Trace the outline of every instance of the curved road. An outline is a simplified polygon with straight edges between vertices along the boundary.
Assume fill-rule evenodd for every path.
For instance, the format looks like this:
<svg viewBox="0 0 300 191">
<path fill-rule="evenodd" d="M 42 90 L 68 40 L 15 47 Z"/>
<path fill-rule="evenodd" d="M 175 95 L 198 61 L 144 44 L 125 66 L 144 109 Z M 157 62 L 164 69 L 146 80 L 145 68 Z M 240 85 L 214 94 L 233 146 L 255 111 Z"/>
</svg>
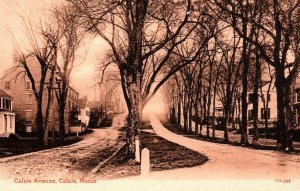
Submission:
<svg viewBox="0 0 300 191">
<path fill-rule="evenodd" d="M 185 137 L 171 132 L 164 127 L 163 126 L 155 115 L 150 115 L 149 117 L 153 128 L 156 134 L 168 140 L 176 143 L 206 155 L 209 159 L 209 161 L 200 167 L 179 169 L 162 172 L 152 172 L 149 176 L 156 179 L 178 179 L 215 179 L 222 180 L 226 179 L 243 180 L 247 179 L 248 180 L 271 180 L 275 181 L 276 179 L 283 180 L 292 180 L 290 181 L 300 180 L 300 156 L 281 153 L 276 151 L 268 151 L 258 150 L 214 143 L 197 140 Z"/>
<path fill-rule="evenodd" d="M 54 179 L 66 177 L 69 179 L 81 177 L 86 177 L 94 173 L 88 173 L 92 170 L 93 166 L 96 166 L 98 161 L 94 162 L 96 157 L 98 157 L 102 150 L 116 148 L 123 143 L 117 140 L 119 133 L 118 129 L 124 125 L 126 114 L 122 114 L 115 117 L 113 121 L 112 127 L 108 128 L 94 129 L 93 133 L 85 135 L 83 140 L 77 143 L 67 146 L 35 152 L 0 159 L 0 180 L 11 180 L 16 178 L 20 179 L 43 178 L 49 179 L 53 178 Z M 91 163 L 87 165 L 86 160 Z"/>
</svg>

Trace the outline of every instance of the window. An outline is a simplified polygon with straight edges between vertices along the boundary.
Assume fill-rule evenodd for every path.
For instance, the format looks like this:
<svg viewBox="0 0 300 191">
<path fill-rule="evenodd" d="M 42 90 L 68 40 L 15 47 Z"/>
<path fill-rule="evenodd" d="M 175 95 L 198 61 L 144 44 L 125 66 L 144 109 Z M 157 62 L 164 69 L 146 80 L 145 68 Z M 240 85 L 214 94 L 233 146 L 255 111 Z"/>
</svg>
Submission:
<svg viewBox="0 0 300 191">
<path fill-rule="evenodd" d="M 267 119 L 270 119 L 270 108 L 261 108 L 261 118 L 264 119 L 264 114 L 266 110 L 267 113 Z"/>
<path fill-rule="evenodd" d="M 3 98 L 2 103 L 2 109 L 9 110 L 11 110 L 11 100 L 10 100 Z"/>
<path fill-rule="evenodd" d="M 26 90 L 32 90 L 32 86 L 30 81 L 26 81 Z"/>
<path fill-rule="evenodd" d="M 253 120 L 253 110 L 248 110 L 248 120 Z"/>
<path fill-rule="evenodd" d="M 6 81 L 5 84 L 5 89 L 8 90 L 11 88 L 10 85 L 10 81 Z"/>
<path fill-rule="evenodd" d="M 31 93 L 27 93 L 25 97 L 25 104 L 27 105 L 31 105 L 33 102 L 33 94 Z"/>
<path fill-rule="evenodd" d="M 250 103 L 254 103 L 254 94 L 253 93 L 249 93 L 248 98 L 248 102 Z"/>
<path fill-rule="evenodd" d="M 297 94 L 297 102 L 300 102 L 300 91 L 298 91 Z"/>
<path fill-rule="evenodd" d="M 3 105 L 3 109 L 6 109 L 7 107 L 6 103 L 7 105 L 6 99 L 3 99 L 3 103 L 2 101 Z"/>
<path fill-rule="evenodd" d="M 6 109 L 11 110 L 11 100 L 6 100 Z"/>
</svg>

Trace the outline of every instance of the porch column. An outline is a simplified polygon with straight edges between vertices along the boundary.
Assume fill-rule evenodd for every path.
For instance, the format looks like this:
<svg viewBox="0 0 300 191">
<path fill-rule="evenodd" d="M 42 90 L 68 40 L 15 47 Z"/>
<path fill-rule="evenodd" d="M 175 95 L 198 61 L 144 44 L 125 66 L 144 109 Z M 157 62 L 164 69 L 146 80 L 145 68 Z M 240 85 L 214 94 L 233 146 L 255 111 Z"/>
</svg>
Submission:
<svg viewBox="0 0 300 191">
<path fill-rule="evenodd" d="M 2 126 L 1 124 L 0 126 L 0 133 L 1 135 L 4 131 L 4 112 L 2 115 L 2 118 L 1 117 L 0 120 L 2 119 Z"/>
<path fill-rule="evenodd" d="M 4 98 L 0 97 L 0 109 L 3 109 L 3 99 Z"/>
<path fill-rule="evenodd" d="M 8 133 L 10 131 L 11 127 L 11 115 L 9 114 L 7 114 L 7 119 L 6 132 L 4 133 Z"/>
<path fill-rule="evenodd" d="M 12 126 L 12 133 L 16 134 L 14 133 L 16 133 L 15 130 L 15 116 L 14 114 L 11 116 L 12 118 L 11 117 L 12 121 L 11 119 Z"/>
</svg>

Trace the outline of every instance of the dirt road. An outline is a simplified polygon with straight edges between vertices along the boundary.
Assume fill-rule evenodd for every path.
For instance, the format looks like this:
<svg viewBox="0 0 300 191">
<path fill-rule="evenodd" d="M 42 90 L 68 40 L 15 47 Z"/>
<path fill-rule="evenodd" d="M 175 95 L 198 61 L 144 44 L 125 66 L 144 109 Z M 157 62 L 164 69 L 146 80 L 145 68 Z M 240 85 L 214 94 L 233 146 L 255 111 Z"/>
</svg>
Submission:
<svg viewBox="0 0 300 191">
<path fill-rule="evenodd" d="M 222 180 L 226 179 L 243 180 L 259 180 L 288 181 L 300 180 L 300 156 L 281 153 L 280 152 L 272 151 L 257 150 L 223 144 L 219 144 L 188 138 L 171 132 L 165 128 L 163 126 L 155 115 L 150 115 L 151 124 L 156 133 L 160 136 L 168 140 L 176 143 L 196 151 L 202 153 L 208 157 L 209 161 L 200 167 L 179 169 L 161 172 L 152 172 L 150 178 L 163 179 L 215 179 Z"/>
<path fill-rule="evenodd" d="M 94 129 L 93 133 L 84 136 L 83 140 L 75 144 L 63 147 L 57 148 L 11 157 L 0 159 L 0 179 L 5 180 L 13 180 L 17 179 L 21 181 L 24 181 L 28 179 L 46 179 L 48 180 L 61 178 L 71 180 L 80 177 L 95 177 L 96 175 L 91 172 L 98 164 L 108 158 L 122 143 L 122 141 L 118 140 L 119 133 L 118 129 L 122 126 L 126 115 L 122 114 L 114 118 L 112 127 L 99 129 Z"/>
</svg>

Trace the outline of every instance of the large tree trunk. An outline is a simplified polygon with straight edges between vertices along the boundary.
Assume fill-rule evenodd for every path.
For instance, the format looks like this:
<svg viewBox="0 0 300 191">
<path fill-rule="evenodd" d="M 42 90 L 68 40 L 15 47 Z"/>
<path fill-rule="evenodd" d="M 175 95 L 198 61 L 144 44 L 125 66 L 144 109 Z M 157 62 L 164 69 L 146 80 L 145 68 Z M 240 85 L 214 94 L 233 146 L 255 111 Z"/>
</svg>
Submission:
<svg viewBox="0 0 300 191">
<path fill-rule="evenodd" d="M 283 67 L 276 67 L 275 70 L 276 79 L 275 83 L 277 94 L 277 120 L 278 118 L 277 125 L 277 145 L 279 149 L 283 150 L 287 148 L 288 146 L 288 138 L 286 122 L 286 113 L 285 102 L 288 100 L 285 100 L 285 94 L 287 90 L 286 89 L 287 87 L 285 83 L 284 71 Z"/>
<path fill-rule="evenodd" d="M 255 84 L 254 86 L 253 103 L 253 127 L 254 129 L 253 134 L 253 139 L 252 144 L 257 145 L 258 137 L 258 123 L 257 125 L 258 117 L 258 85 Z"/>
<path fill-rule="evenodd" d="M 51 74 L 49 81 L 50 83 L 48 89 L 48 93 L 47 102 L 45 118 L 44 127 L 45 125 L 44 130 L 45 128 L 44 137 L 44 141 L 45 145 L 48 145 L 48 141 L 49 127 L 48 122 L 50 113 L 50 109 L 52 100 L 52 91 L 53 85 L 54 73 L 54 69 L 53 71 L 52 69 Z"/>
<path fill-rule="evenodd" d="M 184 95 L 184 99 L 182 100 L 184 100 L 183 105 L 183 118 L 184 122 L 183 120 L 184 125 L 183 126 L 184 132 L 187 132 L 188 130 L 188 114 L 187 103 L 186 98 L 187 100 L 186 95 Z"/>
<path fill-rule="evenodd" d="M 221 125 L 224 130 L 224 141 L 227 142 L 229 141 L 228 136 L 228 129 L 227 124 L 229 116 L 230 109 L 232 101 L 232 92 L 230 90 L 231 78 L 229 78 L 226 85 L 226 100 L 224 104 L 223 102 L 224 110 L 224 117 L 222 121 L 222 125 Z"/>
<path fill-rule="evenodd" d="M 44 128 L 42 107 L 42 103 L 39 99 L 37 102 L 37 111 L 35 119 L 36 127 L 37 125 L 38 135 L 38 140 L 39 144 L 43 145 L 45 144 L 44 141 Z"/>
<path fill-rule="evenodd" d="M 286 130 L 286 135 L 285 133 L 286 139 L 286 149 L 289 150 L 293 150 L 293 141 L 292 132 L 294 128 L 295 124 L 295 115 L 292 104 L 291 103 L 291 95 L 292 93 L 291 86 L 287 86 L 286 88 L 285 97 L 285 106 L 286 110 L 285 115 L 286 120 L 285 125 L 287 129 Z"/>
<path fill-rule="evenodd" d="M 243 82 L 242 99 L 242 120 L 241 139 L 241 143 L 244 144 L 248 144 L 247 126 L 247 110 L 248 106 L 247 101 L 247 77 L 244 77 L 243 75 Z"/>
<path fill-rule="evenodd" d="M 249 64 L 249 60 L 247 54 L 247 43 L 245 39 L 243 39 L 243 66 L 242 85 L 242 120 L 241 139 L 241 144 L 248 144 L 247 125 L 247 115 L 248 105 L 247 101 L 248 83 L 248 76 Z M 244 35 L 245 34 L 248 32 L 244 30 L 248 30 L 247 29 L 245 25 L 244 27 L 245 23 L 243 23 L 243 29 Z"/>
<path fill-rule="evenodd" d="M 56 96 L 58 105 L 58 109 L 59 123 L 59 131 L 60 137 L 63 141 L 66 135 L 65 128 L 65 113 L 67 98 L 68 90 L 69 86 L 66 78 L 64 77 L 62 77 L 62 87 L 59 87 L 59 92 L 56 92 Z"/>
<path fill-rule="evenodd" d="M 258 97 L 259 81 L 261 77 L 261 73 L 260 70 L 261 70 L 259 62 L 259 57 L 258 53 L 256 53 L 255 70 L 254 88 L 254 92 L 253 97 L 254 98 L 253 103 L 253 116 L 254 114 L 253 125 L 254 126 L 253 139 L 252 144 L 257 145 L 258 137 L 258 127 L 257 123 L 258 117 Z"/>
<path fill-rule="evenodd" d="M 210 117 L 211 101 L 211 79 L 209 83 L 210 83 L 208 90 L 207 103 L 207 119 L 209 119 L 210 121 Z M 210 137 L 209 128 L 209 124 L 207 125 L 207 129 L 206 136 L 209 137 Z M 211 119 L 213 120 L 212 122 L 212 126 L 214 126 L 214 119 Z"/>
<path fill-rule="evenodd" d="M 198 122 L 199 118 L 198 103 L 196 100 L 195 102 L 194 108 L 195 112 L 195 134 L 199 134 L 199 120 Z"/>
<path fill-rule="evenodd" d="M 182 96 L 179 96 L 178 101 L 178 107 L 177 111 L 178 109 L 177 116 L 177 127 L 180 131 L 181 127 L 181 98 L 180 97 Z"/>
<path fill-rule="evenodd" d="M 65 103 L 60 103 L 59 110 L 59 129 L 60 137 L 63 141 L 64 140 L 66 132 L 65 131 L 65 116 L 64 112 L 65 108 Z"/>
<path fill-rule="evenodd" d="M 213 98 L 213 121 L 215 121 L 215 115 L 216 103 L 216 99 L 215 101 L 216 97 L 216 85 L 215 83 Z M 213 122 L 212 129 L 212 137 L 215 138 L 215 125 Z"/>
<path fill-rule="evenodd" d="M 188 125 L 189 129 L 189 133 L 192 133 L 192 103 L 190 98 L 189 104 L 189 108 L 188 106 L 189 110 L 189 127 Z"/>
<path fill-rule="evenodd" d="M 206 117 L 207 113 L 207 94 L 205 86 L 203 86 L 203 94 L 202 98 L 203 100 L 203 104 L 202 108 L 203 106 L 203 111 L 202 118 L 204 119 L 206 118 L 206 128 L 208 129 L 209 127 L 209 119 L 207 118 Z M 202 132 L 202 128 L 201 126 L 201 130 Z"/>
<path fill-rule="evenodd" d="M 226 104 L 224 110 L 224 117 L 222 121 L 222 126 L 224 130 L 224 141 L 227 142 L 229 141 L 228 136 L 228 129 L 227 125 L 228 119 L 229 114 L 230 104 Z"/>
<path fill-rule="evenodd" d="M 130 159 L 135 159 L 135 140 L 140 140 L 140 130 L 141 126 L 140 124 L 142 113 L 142 107 L 140 102 L 141 96 L 140 98 L 140 93 L 138 85 L 133 83 L 129 83 L 131 84 L 128 84 L 128 96 L 130 103 L 130 105 L 128 105 L 128 117 L 127 138 L 126 144 L 127 148 L 127 158 Z"/>
</svg>

